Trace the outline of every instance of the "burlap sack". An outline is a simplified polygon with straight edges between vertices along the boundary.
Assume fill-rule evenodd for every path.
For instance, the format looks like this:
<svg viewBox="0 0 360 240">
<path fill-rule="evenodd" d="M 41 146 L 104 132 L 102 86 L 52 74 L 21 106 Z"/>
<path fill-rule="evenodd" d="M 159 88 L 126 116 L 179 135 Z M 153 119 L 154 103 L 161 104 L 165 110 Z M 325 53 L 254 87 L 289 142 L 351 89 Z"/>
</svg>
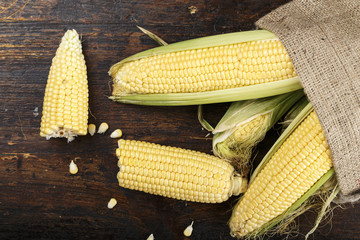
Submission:
<svg viewBox="0 0 360 240">
<path fill-rule="evenodd" d="M 347 195 L 359 193 L 360 187 L 360 0 L 295 0 L 282 6 L 259 20 L 256 24 L 261 28 L 274 32 L 284 44 L 293 62 L 307 95 L 314 107 L 320 120 L 332 153 L 333 162 L 342 194 Z"/>
</svg>

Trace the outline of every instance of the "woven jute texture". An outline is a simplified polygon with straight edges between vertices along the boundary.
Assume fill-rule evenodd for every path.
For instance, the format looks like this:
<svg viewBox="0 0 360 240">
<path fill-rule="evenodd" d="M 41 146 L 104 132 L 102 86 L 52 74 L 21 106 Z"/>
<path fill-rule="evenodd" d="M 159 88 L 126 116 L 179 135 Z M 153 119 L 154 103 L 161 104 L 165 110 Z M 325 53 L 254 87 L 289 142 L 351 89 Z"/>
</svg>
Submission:
<svg viewBox="0 0 360 240">
<path fill-rule="evenodd" d="M 295 0 L 280 7 L 262 18 L 256 23 L 258 27 L 271 31 L 279 37 L 287 50 L 303 85 L 306 94 L 313 105 L 323 127 L 328 144 L 329 144 L 339 185 L 343 195 L 358 194 L 360 189 L 360 0 Z"/>
</svg>

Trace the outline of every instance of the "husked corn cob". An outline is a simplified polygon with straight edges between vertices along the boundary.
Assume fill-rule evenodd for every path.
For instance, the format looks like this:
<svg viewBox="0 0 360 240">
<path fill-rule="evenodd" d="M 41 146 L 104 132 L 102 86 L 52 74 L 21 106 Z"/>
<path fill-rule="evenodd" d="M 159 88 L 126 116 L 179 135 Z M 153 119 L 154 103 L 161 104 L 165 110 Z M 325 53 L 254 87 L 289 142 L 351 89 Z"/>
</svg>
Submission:
<svg viewBox="0 0 360 240">
<path fill-rule="evenodd" d="M 289 208 L 302 196 L 326 173 L 331 169 L 332 165 L 331 154 L 319 121 L 315 112 L 313 110 L 294 131 L 289 136 L 251 183 L 247 191 L 237 205 L 234 210 L 229 224 L 233 235 L 238 237 L 242 237 L 252 233 L 260 228 L 271 220 L 285 212 Z"/>
<path fill-rule="evenodd" d="M 88 94 L 87 75 L 85 61 L 82 52 L 82 48 L 78 33 L 74 30 L 68 30 L 63 37 L 55 55 L 52 61 L 45 92 L 42 117 L 41 121 L 40 136 L 50 139 L 52 137 L 63 137 L 67 138 L 69 142 L 73 140 L 76 135 L 87 135 L 88 105 Z"/>
<path fill-rule="evenodd" d="M 163 46 L 134 55 L 112 66 L 109 72 L 113 79 L 113 95 L 111 99 L 122 102 L 149 105 L 182 105 L 240 100 L 270 96 L 296 90 L 302 87 L 298 85 L 297 76 L 288 54 L 279 39 L 271 33 L 263 30 L 259 30 L 218 36 L 214 36 L 202 39 L 196 39 Z M 281 81 L 282 80 L 289 80 L 288 84 L 283 86 L 277 85 L 271 85 L 258 92 L 254 91 L 252 96 L 232 92 L 230 100 L 225 98 L 230 96 L 224 92 L 214 98 L 207 96 L 195 96 L 191 94 L 246 87 L 267 84 Z M 159 96 L 146 97 L 140 95 L 155 95 Z M 173 94 L 188 94 L 186 95 L 175 95 Z M 204 41 L 203 46 L 200 41 Z"/>
<path fill-rule="evenodd" d="M 232 165 L 221 159 L 204 153 L 172 147 L 138 141 L 124 140 L 122 139 L 118 141 L 119 148 L 115 151 L 119 159 L 118 163 L 120 170 L 117 176 L 121 187 L 143 191 L 149 193 L 183 200 L 210 203 L 217 203 L 225 201 L 232 195 L 238 195 L 246 190 L 247 180 L 237 176 Z"/>
<path fill-rule="evenodd" d="M 141 59 L 124 64 L 113 76 L 115 81 L 114 88 L 114 95 L 140 94 L 157 93 L 176 93 L 199 92 L 253 85 L 281 80 L 295 77 L 296 75 L 293 65 L 285 49 L 279 40 L 261 40 L 222 46 L 210 47 L 202 49 L 188 50 L 157 55 Z"/>
</svg>

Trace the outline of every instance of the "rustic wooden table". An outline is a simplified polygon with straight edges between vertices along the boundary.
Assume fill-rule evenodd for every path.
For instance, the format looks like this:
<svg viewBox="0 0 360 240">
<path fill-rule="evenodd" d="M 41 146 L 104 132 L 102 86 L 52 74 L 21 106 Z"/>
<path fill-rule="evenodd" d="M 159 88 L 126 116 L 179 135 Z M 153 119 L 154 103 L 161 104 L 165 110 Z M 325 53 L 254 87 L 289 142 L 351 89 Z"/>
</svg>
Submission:
<svg viewBox="0 0 360 240">
<path fill-rule="evenodd" d="M 115 177 L 118 170 L 115 154 L 116 141 L 102 135 L 79 137 L 69 145 L 62 139 L 53 139 L 47 141 L 39 136 L 39 129 L 44 91 L 50 64 L 60 40 L 66 30 L 74 28 L 82 35 L 83 48 L 88 68 L 91 115 L 89 121 L 98 124 L 103 121 L 109 122 L 110 130 L 121 128 L 126 139 L 143 140 L 211 153 L 211 140 L 196 120 L 196 106 L 182 107 L 149 107 L 118 104 L 108 100 L 110 78 L 107 73 L 109 66 L 134 53 L 157 46 L 152 40 L 138 30 L 136 24 L 156 33 L 169 43 L 204 36 L 253 29 L 256 20 L 288 0 L 227 0 L 187 1 L 73 0 L 0 0 L 0 210 L 0 239 L 145 239 L 153 232 L 156 239 L 183 239 L 183 229 L 194 219 L 194 233 L 189 239 L 231 239 L 227 223 L 237 198 L 233 197 L 223 204 L 201 204 L 169 199 L 120 188 Z M 360 205 L 349 206 L 345 209 L 335 209 L 332 223 L 322 227 L 313 235 L 314 239 L 360 239 Z M 215 125 L 229 104 L 216 104 L 205 107 L 205 115 Z M 307 213 L 299 218 L 300 234 L 289 239 L 303 239 L 303 235 L 309 229 L 316 215 Z M 258 148 L 258 157 L 262 155 L 274 139 L 277 133 L 271 133 Z M 68 169 L 69 162 L 76 157 L 79 170 L 78 174 L 70 175 Z M 107 209 L 107 203 L 112 196 L 118 200 L 118 205 L 113 209 Z M 189 10 L 190 5 L 196 7 L 195 13 Z M 271 238 L 284 239 L 285 235 Z"/>
</svg>

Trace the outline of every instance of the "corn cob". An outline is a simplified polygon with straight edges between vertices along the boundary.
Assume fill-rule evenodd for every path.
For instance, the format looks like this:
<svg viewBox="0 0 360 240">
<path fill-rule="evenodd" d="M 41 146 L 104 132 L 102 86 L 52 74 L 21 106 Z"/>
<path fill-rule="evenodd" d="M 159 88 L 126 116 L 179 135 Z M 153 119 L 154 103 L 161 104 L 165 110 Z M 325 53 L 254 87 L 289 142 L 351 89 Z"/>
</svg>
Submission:
<svg viewBox="0 0 360 240">
<path fill-rule="evenodd" d="M 149 105 L 186 105 L 233 101 L 270 96 L 296 90 L 301 88 L 298 78 L 291 61 L 284 47 L 274 34 L 263 30 L 226 34 L 186 41 L 159 47 L 134 55 L 112 66 L 109 72 L 113 79 L 113 95 L 111 99 L 126 103 Z"/>
<path fill-rule="evenodd" d="M 264 138 L 266 134 L 290 107 L 305 94 L 302 90 L 298 90 L 298 91 L 266 98 L 236 102 L 232 103 L 227 111 L 216 127 L 212 132 L 214 134 L 213 141 L 213 148 L 214 154 L 230 161 L 240 173 L 246 176 L 251 165 L 249 164 L 253 148 Z"/>
<path fill-rule="evenodd" d="M 182 200 L 210 203 L 218 203 L 226 200 L 233 195 L 238 195 L 246 190 L 247 180 L 236 175 L 233 167 L 225 161 L 214 156 L 194 151 L 139 141 L 124 140 L 122 139 L 118 141 L 119 148 L 116 150 L 116 154 L 119 158 L 118 165 L 120 170 L 117 176 L 119 183 L 121 187 L 143 191 L 149 193 Z"/>
<path fill-rule="evenodd" d="M 321 186 L 319 179 L 326 178 L 320 182 L 322 183 L 333 174 L 332 165 L 331 154 L 325 138 L 324 133 L 315 112 L 313 110 L 292 132 L 288 131 L 283 132 L 287 139 L 281 137 L 264 159 L 252 177 L 249 188 L 234 209 L 229 225 L 233 236 L 239 237 L 255 235 L 262 231 L 260 229 L 275 225 L 271 222 L 277 220 L 281 215 L 294 210 L 294 204 L 297 207 L 317 188 Z M 296 122 L 288 127 L 293 129 L 296 124 Z M 309 106 L 302 112 L 309 112 Z"/>
<path fill-rule="evenodd" d="M 86 66 L 78 33 L 74 30 L 68 30 L 63 37 L 55 55 L 52 61 L 45 92 L 40 131 L 40 136 L 50 139 L 52 137 L 64 137 L 68 139 L 68 142 L 72 141 L 76 135 L 87 135 L 88 105 L 88 92 Z"/>
</svg>

